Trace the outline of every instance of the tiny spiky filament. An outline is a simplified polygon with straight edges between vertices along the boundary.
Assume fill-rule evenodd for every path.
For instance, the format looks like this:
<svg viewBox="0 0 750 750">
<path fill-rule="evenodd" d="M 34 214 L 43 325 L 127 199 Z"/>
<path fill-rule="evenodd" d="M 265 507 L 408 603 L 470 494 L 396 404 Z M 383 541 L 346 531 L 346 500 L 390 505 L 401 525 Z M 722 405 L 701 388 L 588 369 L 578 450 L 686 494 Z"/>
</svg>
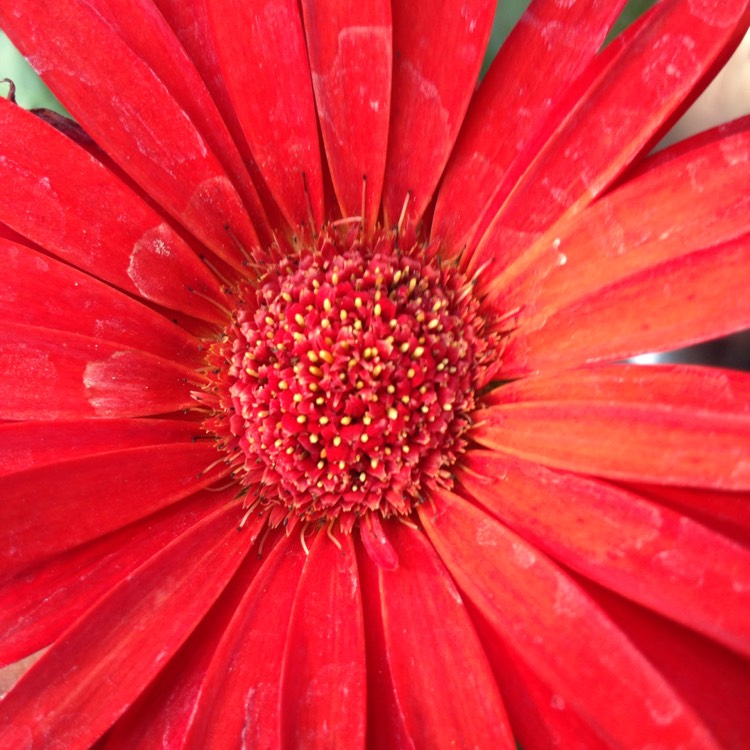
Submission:
<svg viewBox="0 0 750 750">
<path fill-rule="evenodd" d="M 209 361 L 213 378 L 209 391 L 217 409 L 205 424 L 237 458 L 243 483 L 252 486 L 270 508 L 269 522 L 294 521 L 331 523 L 337 520 L 344 531 L 350 530 L 358 517 L 369 512 L 406 516 L 429 489 L 447 482 L 450 468 L 465 445 L 462 439 L 475 406 L 475 392 L 487 382 L 496 347 L 467 283 L 455 269 L 423 261 L 430 255 L 422 245 L 400 251 L 392 233 L 380 232 L 367 241 L 351 228 L 329 226 L 314 243 L 277 262 L 256 282 L 237 291 L 240 303 L 222 341 L 212 347 Z"/>
</svg>

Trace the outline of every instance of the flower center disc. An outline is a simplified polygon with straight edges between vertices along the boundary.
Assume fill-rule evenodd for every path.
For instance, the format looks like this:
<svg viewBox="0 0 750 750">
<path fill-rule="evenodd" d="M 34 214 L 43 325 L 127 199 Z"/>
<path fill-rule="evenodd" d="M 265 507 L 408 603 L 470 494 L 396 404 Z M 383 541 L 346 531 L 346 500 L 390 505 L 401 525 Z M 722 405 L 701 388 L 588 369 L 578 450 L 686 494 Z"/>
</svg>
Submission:
<svg viewBox="0 0 750 750">
<path fill-rule="evenodd" d="M 272 506 L 271 525 L 287 520 L 330 522 L 338 518 L 343 531 L 350 531 L 357 518 L 371 510 L 386 516 L 408 514 L 427 490 L 450 479 L 448 469 L 465 445 L 460 436 L 467 430 L 477 388 L 486 383 L 487 327 L 467 284 L 455 269 L 424 262 L 425 249 L 419 245 L 406 252 L 397 249 L 394 234 L 380 233 L 367 242 L 329 229 L 310 247 L 278 262 L 254 285 L 241 289 L 239 306 L 222 342 L 215 346 L 213 361 L 224 365 L 213 386 L 222 407 L 206 426 L 223 439 L 226 449 L 238 451 L 243 467 L 243 483 L 254 487 L 264 503 Z"/>
</svg>

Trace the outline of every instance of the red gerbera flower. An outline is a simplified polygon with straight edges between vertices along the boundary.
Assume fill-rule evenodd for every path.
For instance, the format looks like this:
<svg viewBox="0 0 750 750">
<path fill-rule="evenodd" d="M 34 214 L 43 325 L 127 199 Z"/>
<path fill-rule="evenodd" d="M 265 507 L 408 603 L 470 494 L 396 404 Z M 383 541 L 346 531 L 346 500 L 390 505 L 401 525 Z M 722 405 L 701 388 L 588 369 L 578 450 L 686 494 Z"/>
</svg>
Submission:
<svg viewBox="0 0 750 750">
<path fill-rule="evenodd" d="M 747 281 L 750 253 L 750 119 L 729 124 L 647 158 L 643 156 L 737 45 L 750 17 L 747 0 L 664 0 L 601 52 L 600 47 L 624 0 L 535 0 L 472 98 L 495 2 L 156 0 L 15 0 L 0 7 L 0 22 L 81 125 L 0 102 L 2 316 L 0 400 L 1 658 L 6 664 L 47 649 L 0 704 L 0 746 L 10 748 L 450 747 L 509 748 L 742 748 L 750 735 L 750 377 L 710 368 L 617 364 L 636 353 L 686 345 L 750 326 Z"/>
</svg>

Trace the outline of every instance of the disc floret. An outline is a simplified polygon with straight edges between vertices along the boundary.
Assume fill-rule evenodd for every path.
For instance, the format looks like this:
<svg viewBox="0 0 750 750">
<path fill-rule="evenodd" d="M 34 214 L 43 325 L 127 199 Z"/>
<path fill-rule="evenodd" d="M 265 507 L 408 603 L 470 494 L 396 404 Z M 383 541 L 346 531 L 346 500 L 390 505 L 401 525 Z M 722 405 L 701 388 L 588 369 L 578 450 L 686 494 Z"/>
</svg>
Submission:
<svg viewBox="0 0 750 750">
<path fill-rule="evenodd" d="M 374 511 L 383 516 L 407 515 L 432 487 L 450 482 L 450 467 L 464 447 L 463 434 L 469 427 L 477 390 L 487 382 L 490 346 L 485 321 L 467 283 L 455 269 L 427 261 L 428 254 L 422 244 L 401 251 L 394 234 L 383 232 L 368 240 L 329 228 L 314 242 L 269 267 L 255 285 L 247 284 L 238 290 L 239 304 L 221 342 L 211 347 L 216 376 L 210 388 L 218 407 L 206 424 L 233 454 L 242 480 L 271 511 L 270 522 L 337 522 L 347 532 L 361 515 Z"/>
</svg>

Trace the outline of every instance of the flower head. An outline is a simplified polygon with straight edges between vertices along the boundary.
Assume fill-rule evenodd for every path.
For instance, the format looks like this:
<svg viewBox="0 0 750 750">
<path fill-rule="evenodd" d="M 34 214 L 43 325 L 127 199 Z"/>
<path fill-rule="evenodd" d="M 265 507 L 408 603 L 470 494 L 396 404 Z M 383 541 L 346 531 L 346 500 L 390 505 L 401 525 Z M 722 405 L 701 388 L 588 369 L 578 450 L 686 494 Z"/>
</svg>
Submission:
<svg viewBox="0 0 750 750">
<path fill-rule="evenodd" d="M 625 365 L 634 354 L 689 344 L 750 326 L 745 282 L 750 252 L 750 121 L 741 119 L 647 157 L 648 151 L 732 51 L 750 22 L 748 1 L 663 0 L 603 50 L 602 45 L 624 2 L 535 0 L 474 93 L 494 3 L 195 0 L 17 0 L 0 8 L 0 24 L 51 85 L 76 122 L 0 100 L 0 284 L 0 497 L 0 657 L 4 664 L 44 651 L 0 705 L 0 745 L 10 747 L 497 747 L 742 748 L 750 731 L 750 549 L 750 377 L 737 372 L 699 367 Z"/>
</svg>

